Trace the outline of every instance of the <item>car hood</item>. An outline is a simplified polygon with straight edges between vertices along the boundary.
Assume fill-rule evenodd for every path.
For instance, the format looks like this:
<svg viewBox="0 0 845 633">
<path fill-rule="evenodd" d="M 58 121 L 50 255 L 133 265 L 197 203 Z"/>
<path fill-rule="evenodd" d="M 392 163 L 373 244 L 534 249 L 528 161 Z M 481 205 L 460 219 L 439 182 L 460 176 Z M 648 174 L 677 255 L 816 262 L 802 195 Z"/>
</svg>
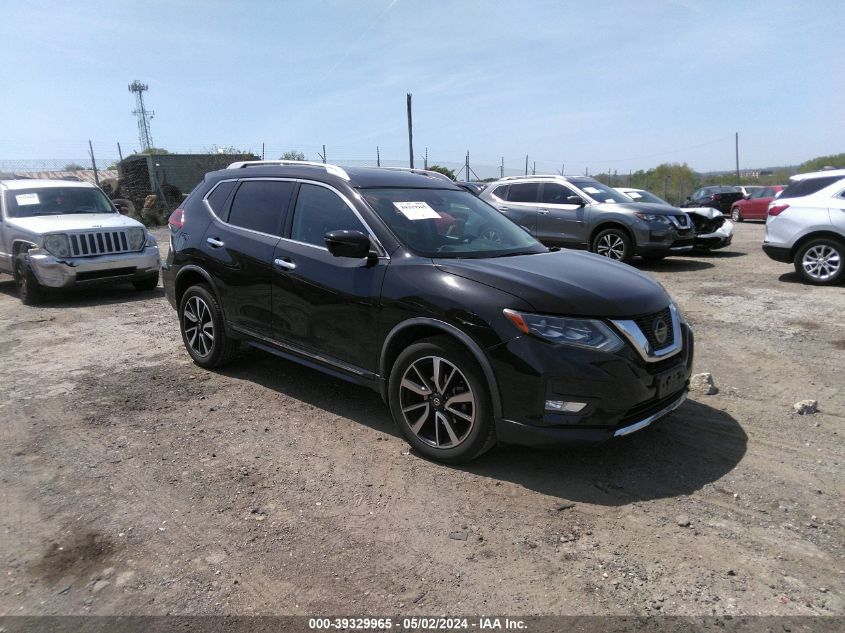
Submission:
<svg viewBox="0 0 845 633">
<path fill-rule="evenodd" d="M 671 300 L 662 286 L 651 277 L 630 266 L 584 251 L 562 250 L 557 252 L 484 259 L 435 259 L 434 264 L 443 271 L 499 289 L 528 302 L 537 312 L 546 314 L 610 318 L 627 318 L 656 312 L 666 308 Z"/>
<path fill-rule="evenodd" d="M 600 203 L 602 210 L 610 210 L 622 208 L 632 210 L 638 212 L 656 215 L 682 215 L 685 211 L 679 208 L 660 204 L 650 203 L 638 203 Z"/>
<path fill-rule="evenodd" d="M 692 207 L 683 209 L 684 212 L 703 216 L 709 219 L 713 219 L 718 217 L 724 215 L 721 211 L 715 208 L 707 207 Z"/>
<path fill-rule="evenodd" d="M 83 231 L 99 229 L 109 229 L 139 227 L 144 226 L 139 222 L 126 216 L 116 213 L 106 213 L 100 214 L 84 213 L 82 214 L 68 214 L 30 217 L 22 218 L 10 218 L 6 220 L 11 224 L 37 234 L 72 231 Z"/>
</svg>

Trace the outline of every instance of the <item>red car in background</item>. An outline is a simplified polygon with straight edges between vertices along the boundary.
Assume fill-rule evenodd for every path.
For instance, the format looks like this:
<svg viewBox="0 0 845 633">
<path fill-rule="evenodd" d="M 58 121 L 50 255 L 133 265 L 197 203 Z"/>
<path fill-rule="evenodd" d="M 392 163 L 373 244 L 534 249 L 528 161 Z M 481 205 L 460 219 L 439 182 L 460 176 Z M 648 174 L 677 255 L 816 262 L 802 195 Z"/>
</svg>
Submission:
<svg viewBox="0 0 845 633">
<path fill-rule="evenodd" d="M 767 216 L 767 211 L 769 203 L 785 188 L 781 185 L 763 187 L 752 192 L 748 198 L 734 202 L 731 208 L 731 217 L 734 222 L 741 222 L 745 220 L 765 220 Z"/>
</svg>

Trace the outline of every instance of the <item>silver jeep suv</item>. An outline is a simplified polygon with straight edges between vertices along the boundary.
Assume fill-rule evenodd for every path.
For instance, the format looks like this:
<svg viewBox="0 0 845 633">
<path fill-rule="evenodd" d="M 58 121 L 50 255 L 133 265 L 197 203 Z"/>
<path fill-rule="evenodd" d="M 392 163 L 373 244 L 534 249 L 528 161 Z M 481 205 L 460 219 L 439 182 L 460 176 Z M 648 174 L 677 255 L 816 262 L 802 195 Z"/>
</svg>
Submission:
<svg viewBox="0 0 845 633">
<path fill-rule="evenodd" d="M 692 250 L 694 245 L 694 230 L 688 216 L 681 209 L 658 204 L 638 203 L 626 195 L 590 177 L 562 176 L 520 176 L 507 177 L 490 184 L 479 196 L 515 222 L 522 226 L 545 244 L 584 249 L 618 260 L 627 261 L 638 255 L 648 259 L 657 259 Z"/>
<path fill-rule="evenodd" d="M 74 285 L 102 282 L 130 282 L 139 290 L 152 290 L 158 283 L 160 263 L 159 250 L 155 239 L 140 222 L 120 214 L 100 189 L 88 183 L 74 181 L 24 179 L 20 180 L 0 180 L 0 272 L 14 275 L 19 296 L 24 304 L 33 304 L 39 301 L 45 288 L 66 288 Z"/>
</svg>

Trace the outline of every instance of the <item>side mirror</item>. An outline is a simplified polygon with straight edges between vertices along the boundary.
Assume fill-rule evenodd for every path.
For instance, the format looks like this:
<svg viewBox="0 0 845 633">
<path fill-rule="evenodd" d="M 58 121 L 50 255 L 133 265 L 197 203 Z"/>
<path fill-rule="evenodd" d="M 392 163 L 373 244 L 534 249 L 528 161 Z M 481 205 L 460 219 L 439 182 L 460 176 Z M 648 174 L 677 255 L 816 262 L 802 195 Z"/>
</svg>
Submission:
<svg viewBox="0 0 845 633">
<path fill-rule="evenodd" d="M 345 230 L 335 230 L 325 234 L 324 239 L 329 251 L 333 256 L 359 259 L 366 258 L 370 255 L 371 245 L 369 236 L 359 231 Z"/>
<path fill-rule="evenodd" d="M 575 204 L 581 206 L 585 206 L 585 202 L 580 196 L 576 195 L 569 195 L 566 199 L 566 204 Z"/>
<path fill-rule="evenodd" d="M 691 202 L 692 200 L 691 196 L 687 196 L 685 200 L 687 202 Z"/>
</svg>

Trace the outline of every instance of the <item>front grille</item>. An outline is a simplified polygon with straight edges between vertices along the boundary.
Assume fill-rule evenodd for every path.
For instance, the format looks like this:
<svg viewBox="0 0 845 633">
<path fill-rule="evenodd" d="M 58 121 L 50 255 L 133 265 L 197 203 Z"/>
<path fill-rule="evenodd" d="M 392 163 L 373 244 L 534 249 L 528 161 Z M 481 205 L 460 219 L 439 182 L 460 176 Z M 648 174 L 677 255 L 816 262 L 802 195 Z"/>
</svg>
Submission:
<svg viewBox="0 0 845 633">
<path fill-rule="evenodd" d="M 663 310 L 659 312 L 634 319 L 637 325 L 650 344 L 652 350 L 656 351 L 671 346 L 674 342 L 674 331 L 671 312 L 669 306 Z M 667 328 L 667 339 L 662 343 L 658 343 L 654 331 L 654 323 L 661 316 Z"/>
<path fill-rule="evenodd" d="M 123 229 L 113 231 L 101 231 L 70 234 L 69 236 L 72 257 L 80 257 L 130 252 L 127 232 Z"/>
<path fill-rule="evenodd" d="M 682 390 L 658 400 L 658 399 L 650 400 L 635 406 L 627 411 L 617 425 L 617 427 L 623 427 L 640 421 L 660 411 L 674 402 L 685 393 L 685 389 Z"/>
</svg>

